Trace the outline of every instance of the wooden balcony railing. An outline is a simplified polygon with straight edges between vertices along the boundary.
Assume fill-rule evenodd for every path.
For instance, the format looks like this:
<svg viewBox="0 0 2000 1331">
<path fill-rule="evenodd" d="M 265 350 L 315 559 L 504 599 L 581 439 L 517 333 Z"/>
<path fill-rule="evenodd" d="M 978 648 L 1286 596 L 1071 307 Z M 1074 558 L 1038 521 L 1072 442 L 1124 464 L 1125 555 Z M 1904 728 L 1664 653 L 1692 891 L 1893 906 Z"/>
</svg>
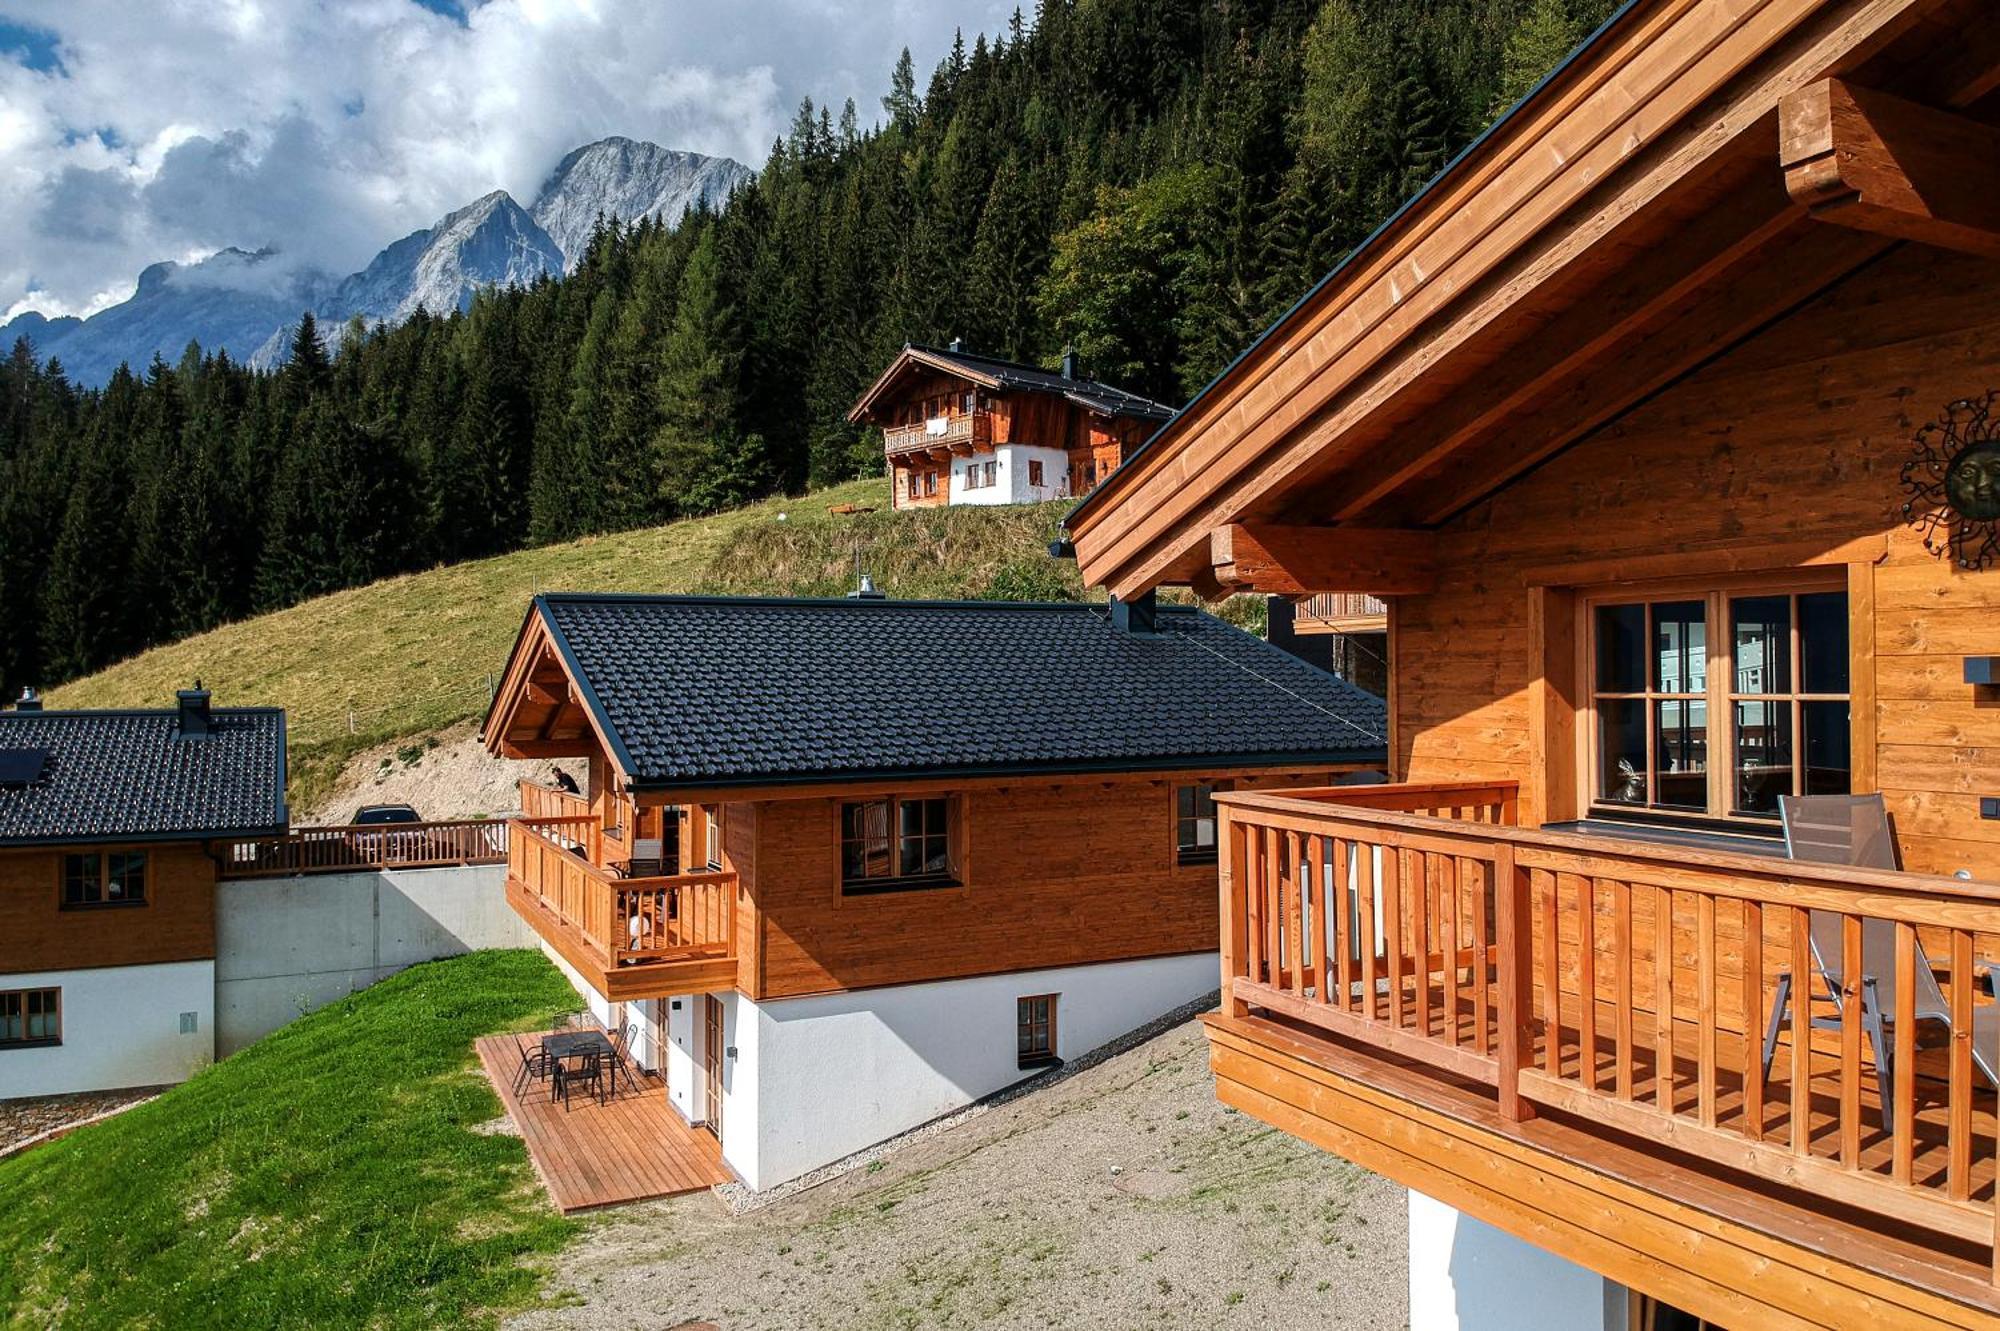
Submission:
<svg viewBox="0 0 2000 1331">
<path fill-rule="evenodd" d="M 1357 632 L 1380 631 L 1386 628 L 1387 606 L 1380 598 L 1364 593 L 1336 592 L 1315 594 L 1298 603 L 1294 623 L 1296 629 L 1307 631 Z"/>
<path fill-rule="evenodd" d="M 508 823 L 496 819 L 332 826 L 302 829 L 277 837 L 235 839 L 218 843 L 219 877 L 234 878 L 501 863 L 508 854 Z"/>
<path fill-rule="evenodd" d="M 587 816 L 592 812 L 589 800 L 580 794 L 563 791 L 536 781 L 523 780 L 518 783 L 523 816 L 530 819 L 561 818 Z"/>
<path fill-rule="evenodd" d="M 1972 1032 L 1989 999 L 1974 960 L 2000 937 L 2000 890 L 1954 879 L 1827 866 L 1516 828 L 1513 786 L 1447 785 L 1221 794 L 1225 1012 L 1257 1008 L 1491 1087 L 1503 1119 L 1520 1122 L 1541 1108 L 1875 1216 L 1989 1246 L 1996 1240 L 1995 1122 L 1990 1086 L 1976 1070 Z M 1939 1049 L 1920 1046 L 1916 1021 L 1874 1025 L 1876 975 L 1894 986 L 1893 1012 L 1916 1012 L 1920 968 L 1928 962 L 1951 1022 Z M 1780 976 L 1809 976 L 1814 1000 L 1772 1020 Z M 1838 950 L 1839 1002 L 1826 992 L 1821 961 Z M 1779 1046 L 1767 1076 L 1762 1053 L 1768 1029 Z"/>
<path fill-rule="evenodd" d="M 624 878 L 586 858 L 596 818 L 588 814 L 515 820 L 508 858 L 509 876 L 525 896 L 557 922 L 575 931 L 606 967 L 729 956 L 733 946 L 736 874 L 718 871 Z"/>
<path fill-rule="evenodd" d="M 889 456 L 934 448 L 969 445 L 976 448 L 990 445 L 992 438 L 992 415 L 990 411 L 981 410 L 968 413 L 956 411 L 947 416 L 944 431 L 932 434 L 928 420 L 908 425 L 884 427 L 885 451 Z"/>
</svg>

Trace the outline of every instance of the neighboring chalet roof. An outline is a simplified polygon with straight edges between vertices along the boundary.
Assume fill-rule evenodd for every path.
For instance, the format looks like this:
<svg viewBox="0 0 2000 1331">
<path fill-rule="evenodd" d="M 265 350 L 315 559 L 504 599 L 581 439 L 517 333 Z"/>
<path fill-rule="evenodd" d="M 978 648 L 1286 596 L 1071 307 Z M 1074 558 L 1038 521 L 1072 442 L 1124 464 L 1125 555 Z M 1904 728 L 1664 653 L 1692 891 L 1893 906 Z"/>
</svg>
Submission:
<svg viewBox="0 0 2000 1331">
<path fill-rule="evenodd" d="M 859 422 L 908 374 L 920 368 L 940 370 L 997 391 L 1033 392 L 1058 395 L 1098 415 L 1164 422 L 1174 416 L 1175 408 L 1102 382 L 996 358 L 909 343 L 849 412 L 848 420 Z"/>
<path fill-rule="evenodd" d="M 544 594 L 531 606 L 522 643 L 544 631 L 616 763 L 634 786 L 695 788 L 990 775 L 1384 762 L 1386 725 L 1383 701 L 1195 608 L 1161 606 L 1156 634 L 1115 629 L 1103 605 Z M 488 747 L 500 748 L 508 690 L 504 685 L 486 729 Z M 520 645 L 508 679 L 522 678 Z"/>
<path fill-rule="evenodd" d="M 276 708 L 213 708 L 206 735 L 182 735 L 181 710 L 0 711 L 0 752 L 46 752 L 39 773 L 12 781 L 0 776 L 0 846 L 86 842 L 167 840 L 282 833 L 287 827 L 284 711 Z"/>
<path fill-rule="evenodd" d="M 1360 550 L 1426 551 L 1429 535 L 1909 237 L 1972 249 L 1963 217 L 1927 217 L 1924 208 L 1957 166 L 1942 145 L 1984 141 L 2000 101 L 1987 5 L 1944 2 L 1933 17 L 1859 18 L 1824 30 L 1812 0 L 1746 7 L 1723 0 L 1629 0 L 1600 30 L 1381 226 L 1083 500 L 1066 520 L 1086 581 L 1125 596 L 1162 583 L 1230 584 L 1217 539 L 1260 524 L 1370 533 Z M 1337 539 L 1320 542 L 1319 590 L 1381 591 L 1338 570 L 1368 567 Z"/>
</svg>

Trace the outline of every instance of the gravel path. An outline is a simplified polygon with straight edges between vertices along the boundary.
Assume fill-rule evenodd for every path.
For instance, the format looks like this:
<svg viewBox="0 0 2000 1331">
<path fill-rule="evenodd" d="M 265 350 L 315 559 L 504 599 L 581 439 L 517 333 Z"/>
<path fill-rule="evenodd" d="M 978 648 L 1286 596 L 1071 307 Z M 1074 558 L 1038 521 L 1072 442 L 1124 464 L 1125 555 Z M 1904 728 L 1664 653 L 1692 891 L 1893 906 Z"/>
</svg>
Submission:
<svg viewBox="0 0 2000 1331">
<path fill-rule="evenodd" d="M 551 1287 L 557 1304 L 514 1320 L 514 1329 L 665 1327 L 704 1321 L 727 1331 L 782 1331 L 787 1328 L 1382 1328 L 1406 1327 L 1405 1204 L 1402 1189 L 1216 1104 L 1199 1023 L 1189 1022 L 1066 1081 L 896 1151 L 875 1165 L 739 1217 L 707 1193 L 624 1209 L 597 1218 L 560 1260 Z"/>
</svg>

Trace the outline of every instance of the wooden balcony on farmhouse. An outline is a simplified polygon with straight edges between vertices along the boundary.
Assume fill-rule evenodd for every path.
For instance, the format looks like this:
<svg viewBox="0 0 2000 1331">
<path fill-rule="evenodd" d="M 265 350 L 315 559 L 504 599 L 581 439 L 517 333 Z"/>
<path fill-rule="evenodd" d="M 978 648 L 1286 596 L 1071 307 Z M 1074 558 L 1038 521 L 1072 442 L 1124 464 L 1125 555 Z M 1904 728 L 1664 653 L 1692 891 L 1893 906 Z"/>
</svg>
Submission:
<svg viewBox="0 0 2000 1331">
<path fill-rule="evenodd" d="M 1725 1325 L 1994 1325 L 1996 1210 L 1995 1014 L 1982 959 L 2000 956 L 2000 888 L 1963 881 L 1517 827 L 1511 782 L 1221 794 L 1224 1004 L 1208 1022 L 1218 1090 L 1224 1101 L 1591 1268 Z M 1775 1007 L 1789 976 L 1810 976 L 1811 1003 Z M 1930 1005 L 1949 1019 L 1877 1023 L 1874 1014 L 1919 1012 Z"/>
<path fill-rule="evenodd" d="M 970 412 L 954 411 L 945 416 L 884 428 L 885 452 L 890 456 L 933 451 L 952 451 L 967 452 L 989 448 L 992 443 L 992 412 L 983 409 Z"/>
<path fill-rule="evenodd" d="M 1385 632 L 1387 625 L 1387 606 L 1380 598 L 1364 593 L 1333 592 L 1316 594 L 1299 601 L 1295 612 L 1294 631 L 1301 633 L 1356 633 Z"/>
<path fill-rule="evenodd" d="M 736 873 L 719 871 L 632 876 L 626 867 L 605 863 L 606 841 L 599 818 L 585 811 L 514 818 L 509 842 L 507 894 L 510 905 L 605 997 L 617 1001 L 732 987 L 736 980 L 735 933 Z"/>
</svg>

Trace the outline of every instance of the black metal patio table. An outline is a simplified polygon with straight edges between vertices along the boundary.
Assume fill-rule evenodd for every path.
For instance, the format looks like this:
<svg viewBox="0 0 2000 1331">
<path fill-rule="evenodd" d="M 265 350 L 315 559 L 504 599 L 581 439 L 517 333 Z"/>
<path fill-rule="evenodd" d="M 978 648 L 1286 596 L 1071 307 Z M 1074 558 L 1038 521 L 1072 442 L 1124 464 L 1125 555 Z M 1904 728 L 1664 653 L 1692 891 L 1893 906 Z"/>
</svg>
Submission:
<svg viewBox="0 0 2000 1331">
<path fill-rule="evenodd" d="M 550 1033 L 542 1038 L 542 1049 L 551 1059 L 562 1060 L 597 1055 L 608 1068 L 610 1094 L 616 1096 L 620 1061 L 607 1035 L 603 1031 L 585 1029 Z"/>
</svg>

